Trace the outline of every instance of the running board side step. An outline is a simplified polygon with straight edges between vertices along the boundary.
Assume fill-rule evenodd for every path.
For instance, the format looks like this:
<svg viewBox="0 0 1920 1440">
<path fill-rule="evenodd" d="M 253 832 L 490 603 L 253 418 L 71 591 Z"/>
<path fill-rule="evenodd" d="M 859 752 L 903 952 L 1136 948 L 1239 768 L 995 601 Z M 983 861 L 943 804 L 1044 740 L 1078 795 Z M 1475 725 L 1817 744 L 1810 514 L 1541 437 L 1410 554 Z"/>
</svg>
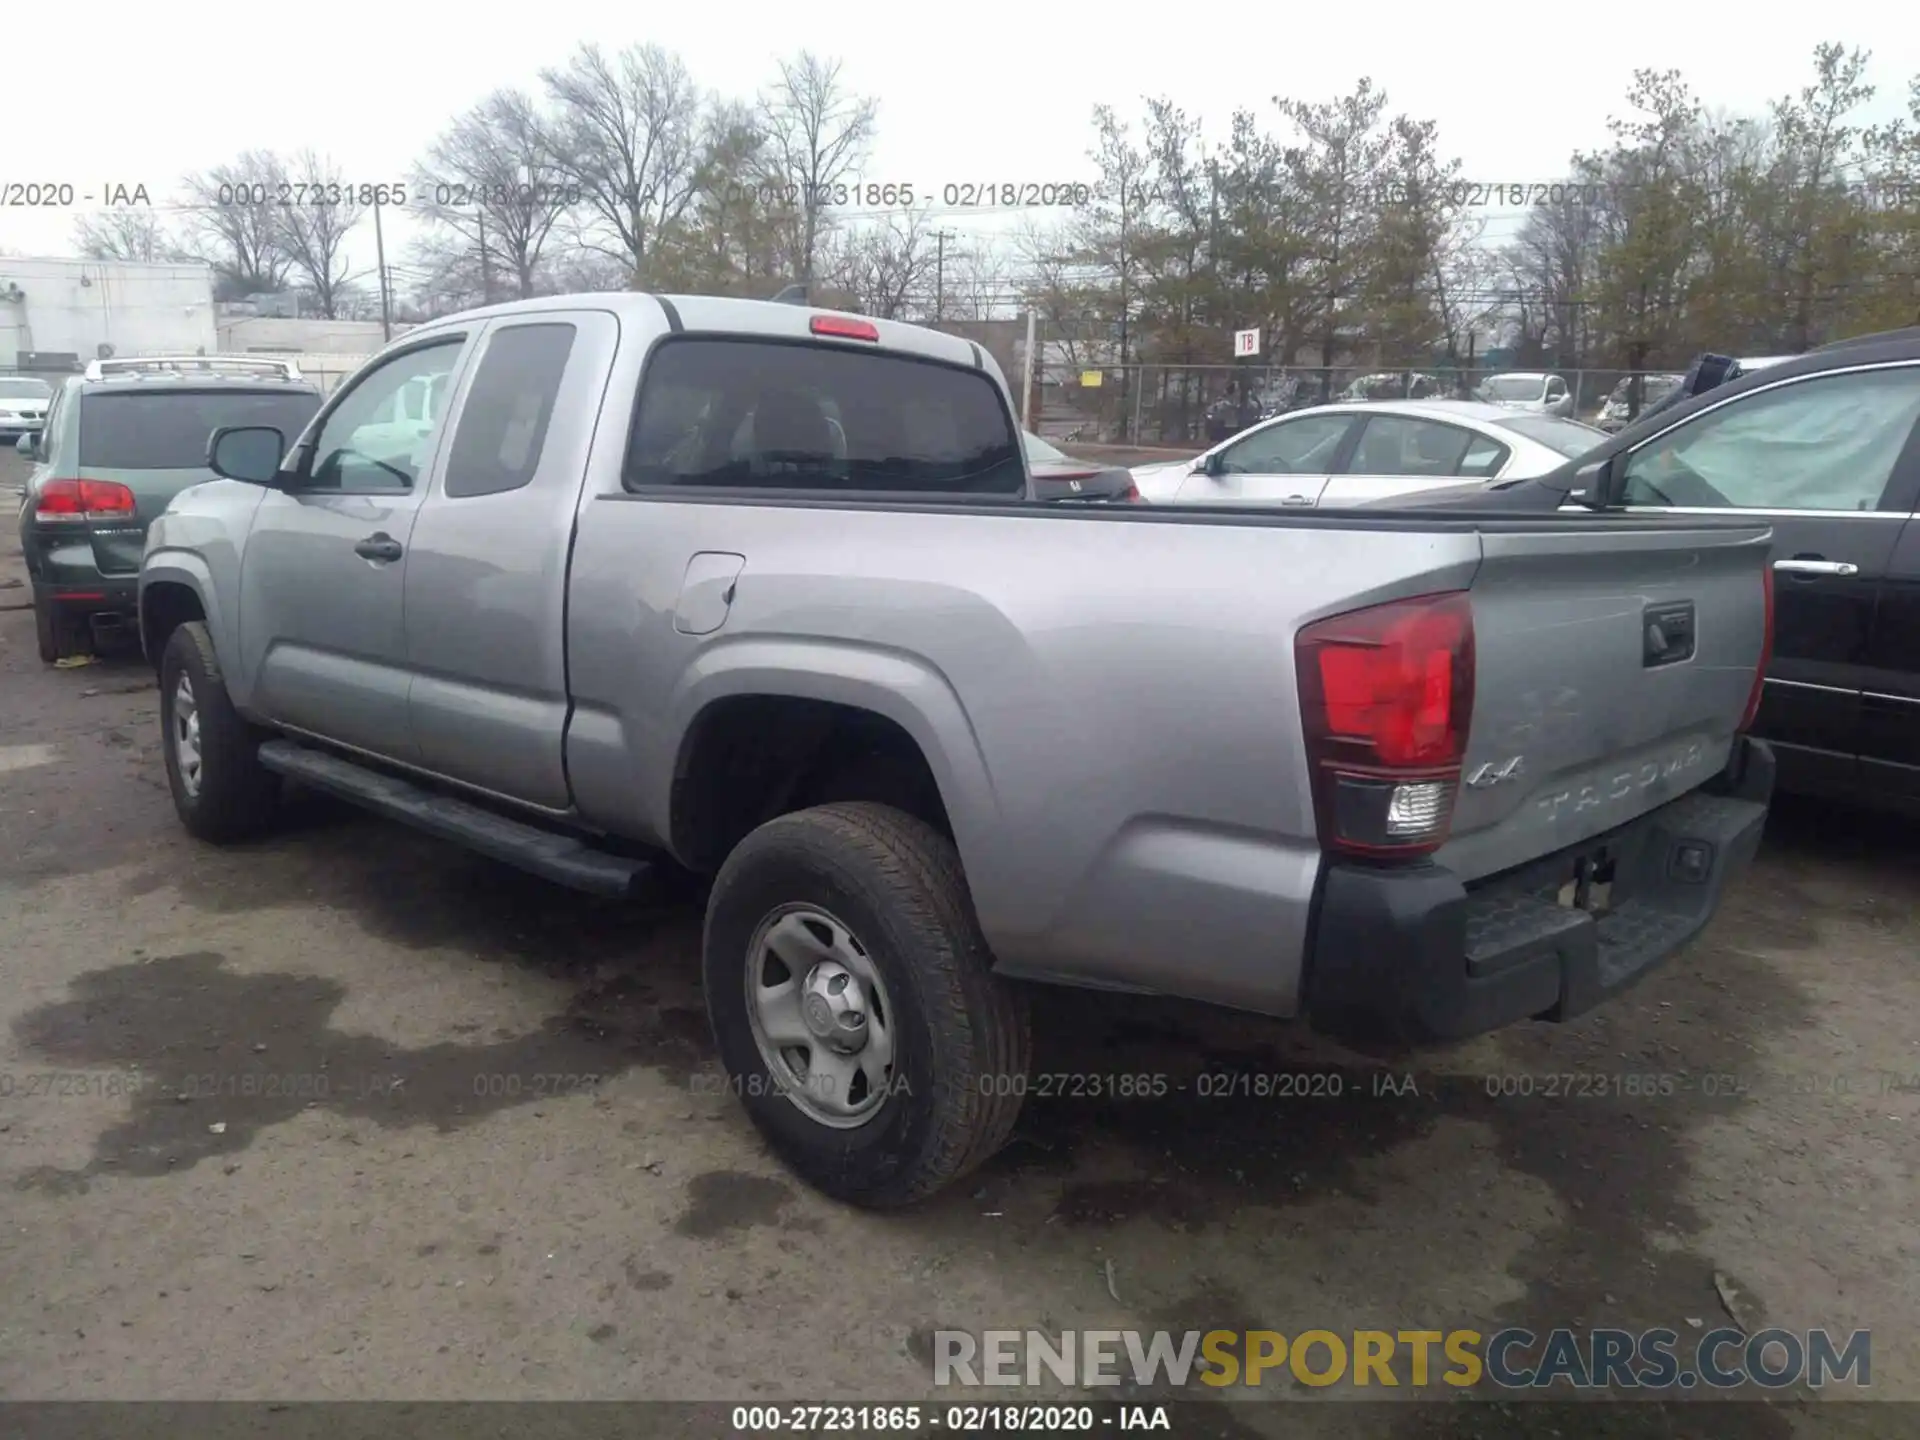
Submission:
<svg viewBox="0 0 1920 1440">
<path fill-rule="evenodd" d="M 260 744 L 258 760 L 268 770 L 516 867 L 577 890 L 619 898 L 633 894 L 635 882 L 652 868 L 647 860 L 612 855 L 596 849 L 581 840 L 511 819 L 481 806 L 348 761 L 333 754 L 280 738 Z"/>
</svg>

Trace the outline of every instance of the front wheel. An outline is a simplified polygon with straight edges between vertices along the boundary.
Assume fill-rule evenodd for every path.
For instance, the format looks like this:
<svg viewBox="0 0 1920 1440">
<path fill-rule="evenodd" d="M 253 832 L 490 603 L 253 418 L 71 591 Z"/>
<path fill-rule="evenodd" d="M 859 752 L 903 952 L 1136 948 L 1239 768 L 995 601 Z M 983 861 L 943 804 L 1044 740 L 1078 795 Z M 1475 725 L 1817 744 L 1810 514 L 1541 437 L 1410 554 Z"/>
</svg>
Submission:
<svg viewBox="0 0 1920 1440">
<path fill-rule="evenodd" d="M 206 625 L 191 621 L 176 628 L 167 641 L 160 664 L 161 715 L 165 764 L 176 811 L 186 829 L 198 838 L 219 844 L 241 840 L 259 834 L 272 820 L 280 794 L 280 778 L 260 764 L 257 751 L 266 734 L 244 720 L 232 706 Z"/>
<path fill-rule="evenodd" d="M 834 1198 L 873 1208 L 900 1207 L 928 1196 L 977 1166 L 1005 1144 L 1018 1113 L 1031 1051 L 1025 994 L 994 974 L 952 841 L 914 817 L 884 805 L 834 803 L 776 818 L 752 832 L 727 858 L 709 896 L 702 961 L 710 1020 L 732 1087 L 773 1149 L 806 1181 Z"/>
</svg>

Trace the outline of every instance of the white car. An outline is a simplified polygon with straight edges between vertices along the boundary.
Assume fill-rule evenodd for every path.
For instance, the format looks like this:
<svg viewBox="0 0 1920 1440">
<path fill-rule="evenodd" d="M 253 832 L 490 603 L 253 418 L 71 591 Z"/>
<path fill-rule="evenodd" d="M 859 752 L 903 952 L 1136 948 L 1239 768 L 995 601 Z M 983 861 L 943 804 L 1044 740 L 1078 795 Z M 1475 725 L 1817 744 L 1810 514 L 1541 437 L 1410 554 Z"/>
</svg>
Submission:
<svg viewBox="0 0 1920 1440">
<path fill-rule="evenodd" d="M 1544 475 L 1609 438 L 1597 428 L 1572 420 L 1471 401 L 1430 400 L 1337 404 L 1298 411 L 1255 425 L 1191 460 L 1135 468 L 1132 473 L 1142 498 L 1151 503 L 1346 507 L 1473 480 L 1489 483 Z"/>
<path fill-rule="evenodd" d="M 46 381 L 24 376 L 0 376 L 0 439 L 10 440 L 43 427 L 53 389 Z"/>
<path fill-rule="evenodd" d="M 1489 403 L 1535 413 L 1572 418 L 1576 400 L 1563 376 L 1541 372 L 1508 372 L 1488 377 L 1475 391 L 1475 398 Z"/>
</svg>

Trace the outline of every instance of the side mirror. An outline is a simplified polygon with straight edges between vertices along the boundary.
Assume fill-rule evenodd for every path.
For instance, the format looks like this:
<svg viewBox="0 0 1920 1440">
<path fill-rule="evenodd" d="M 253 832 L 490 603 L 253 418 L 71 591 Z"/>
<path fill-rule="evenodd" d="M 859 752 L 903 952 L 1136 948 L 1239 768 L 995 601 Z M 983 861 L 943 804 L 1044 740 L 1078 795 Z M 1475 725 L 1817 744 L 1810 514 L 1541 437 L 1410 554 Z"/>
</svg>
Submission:
<svg viewBox="0 0 1920 1440">
<path fill-rule="evenodd" d="M 37 458 L 37 441 L 39 432 L 29 431 L 23 433 L 16 439 L 15 448 L 16 452 L 29 458 Z"/>
<path fill-rule="evenodd" d="M 1577 498 L 1591 508 L 1602 509 L 1618 504 L 1618 477 L 1624 473 L 1624 467 L 1615 463 L 1616 457 L 1609 457 L 1581 466 L 1573 475 L 1568 498 Z"/>
<path fill-rule="evenodd" d="M 1224 460 L 1221 452 L 1213 452 L 1201 457 L 1194 467 L 1193 473 L 1201 474 L 1211 477 L 1217 477 L 1224 473 Z"/>
<path fill-rule="evenodd" d="M 257 485 L 272 485 L 285 452 L 285 437 L 278 428 L 259 426 L 222 427 L 213 431 L 208 444 L 208 465 L 219 477 Z"/>
</svg>

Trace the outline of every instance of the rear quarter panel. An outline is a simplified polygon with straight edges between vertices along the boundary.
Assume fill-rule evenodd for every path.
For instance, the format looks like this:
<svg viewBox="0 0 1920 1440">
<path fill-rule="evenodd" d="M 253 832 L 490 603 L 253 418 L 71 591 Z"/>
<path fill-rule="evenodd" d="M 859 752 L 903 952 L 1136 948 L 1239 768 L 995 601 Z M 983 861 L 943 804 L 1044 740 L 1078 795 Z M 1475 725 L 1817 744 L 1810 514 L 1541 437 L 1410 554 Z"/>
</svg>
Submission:
<svg viewBox="0 0 1920 1440">
<path fill-rule="evenodd" d="M 1081 514 L 929 513 L 642 500 L 601 492 L 583 506 L 571 586 L 570 654 L 576 710 L 567 753 L 577 801 L 607 826 L 668 841 L 670 790 L 683 739 L 704 707 L 730 694 L 785 694 L 858 705 L 895 719 L 922 747 L 941 789 L 983 927 L 1000 961 L 1018 971 L 1189 994 L 1284 1014 L 1290 1002 L 1320 858 L 1304 768 L 1291 644 L 1297 616 L 1466 583 L 1475 562 L 1476 537 L 1375 533 L 1363 547 L 1336 532 L 1106 521 Z M 746 556 L 727 623 L 708 636 L 678 634 L 672 616 L 689 558 L 702 551 Z"/>
</svg>

